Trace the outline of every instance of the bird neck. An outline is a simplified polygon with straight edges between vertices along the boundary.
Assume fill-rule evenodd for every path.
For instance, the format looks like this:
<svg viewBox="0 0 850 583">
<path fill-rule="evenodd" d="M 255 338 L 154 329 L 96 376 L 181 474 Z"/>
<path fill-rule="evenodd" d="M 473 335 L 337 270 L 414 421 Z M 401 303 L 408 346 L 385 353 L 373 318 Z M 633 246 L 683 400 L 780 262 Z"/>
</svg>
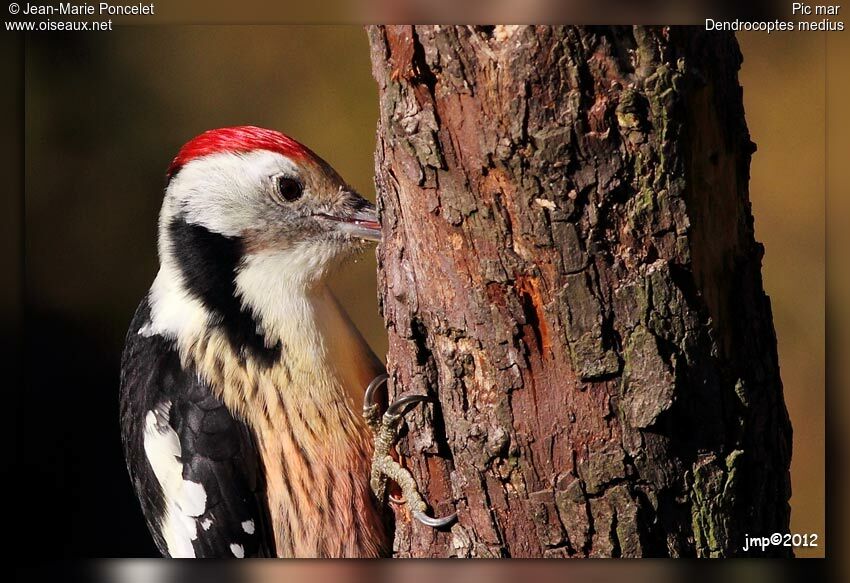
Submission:
<svg viewBox="0 0 850 583">
<path fill-rule="evenodd" d="M 364 388 L 383 368 L 326 285 L 296 276 L 310 266 L 279 255 L 246 258 L 235 281 L 242 301 L 256 317 L 268 341 L 281 344 L 281 363 L 269 371 L 272 381 L 259 383 L 259 407 L 253 406 L 255 423 L 264 428 L 256 433 L 266 470 L 269 505 L 279 556 L 338 557 L 376 556 L 386 550 L 386 534 L 369 486 L 372 443 L 361 413 Z"/>
<path fill-rule="evenodd" d="M 324 382 L 341 386 L 358 411 L 362 404 L 362 398 L 365 387 L 383 369 L 382 365 L 323 280 L 305 277 L 301 274 L 311 271 L 311 256 L 298 253 L 278 253 L 246 257 L 236 277 L 237 292 L 244 307 L 253 314 L 264 334 L 267 345 L 281 344 L 282 360 L 286 362 L 295 376 L 306 382 L 309 377 L 319 374 L 327 377 Z M 318 395 L 314 390 L 310 396 L 312 400 L 326 401 L 325 397 L 336 400 L 340 395 Z"/>
<path fill-rule="evenodd" d="M 386 535 L 369 486 L 371 442 L 361 411 L 364 388 L 383 368 L 326 285 L 286 276 L 293 265 L 277 257 L 246 258 L 235 279 L 241 305 L 253 315 L 268 347 L 279 346 L 276 358 L 270 362 L 234 347 L 225 326 L 198 301 L 176 284 L 166 261 L 151 291 L 153 328 L 163 328 L 163 315 L 170 316 L 171 335 L 175 338 L 185 367 L 193 367 L 225 404 L 253 429 L 265 469 L 267 496 L 279 556 L 374 556 L 385 550 Z"/>
<path fill-rule="evenodd" d="M 347 404 L 358 418 L 365 386 L 384 368 L 323 280 L 302 275 L 310 270 L 310 256 L 298 253 L 270 253 L 245 257 L 234 275 L 236 303 L 240 307 L 237 316 L 248 320 L 237 324 L 243 329 L 234 339 L 234 314 L 215 313 L 200 297 L 186 289 L 178 263 L 167 254 L 162 255 L 160 271 L 150 291 L 151 321 L 147 331 L 175 340 L 182 356 L 204 369 L 210 362 L 231 363 L 235 367 L 260 373 L 268 369 L 286 371 L 284 385 L 292 388 L 293 398 L 327 406 Z M 261 355 L 240 344 L 247 329 L 258 336 Z M 216 384 L 219 374 L 210 374 L 210 382 Z M 228 387 L 215 387 L 226 394 Z M 237 407 L 241 412 L 246 404 L 240 403 Z"/>
</svg>

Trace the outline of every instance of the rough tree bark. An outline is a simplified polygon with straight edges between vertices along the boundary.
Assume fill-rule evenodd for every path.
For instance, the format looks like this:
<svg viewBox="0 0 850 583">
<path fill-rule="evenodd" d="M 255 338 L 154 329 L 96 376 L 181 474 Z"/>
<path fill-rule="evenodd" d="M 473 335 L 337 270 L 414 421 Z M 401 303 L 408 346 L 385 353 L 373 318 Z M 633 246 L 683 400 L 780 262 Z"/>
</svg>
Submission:
<svg viewBox="0 0 850 583">
<path fill-rule="evenodd" d="M 742 554 L 743 536 L 787 532 L 789 521 L 791 430 L 783 399 L 771 312 L 759 272 L 763 248 L 755 240 L 748 196 L 749 161 L 755 149 L 748 136 L 737 73 L 742 59 L 734 36 L 686 28 L 378 26 L 368 29 L 381 104 L 375 167 L 385 240 L 378 250 L 382 309 L 389 332 L 388 367 L 393 391 L 431 394 L 435 404 L 411 413 L 400 451 L 438 515 L 457 509 L 460 521 L 441 533 L 411 522 L 403 506 L 396 511 L 395 556 L 525 557 L 606 556 L 725 556 Z"/>
</svg>

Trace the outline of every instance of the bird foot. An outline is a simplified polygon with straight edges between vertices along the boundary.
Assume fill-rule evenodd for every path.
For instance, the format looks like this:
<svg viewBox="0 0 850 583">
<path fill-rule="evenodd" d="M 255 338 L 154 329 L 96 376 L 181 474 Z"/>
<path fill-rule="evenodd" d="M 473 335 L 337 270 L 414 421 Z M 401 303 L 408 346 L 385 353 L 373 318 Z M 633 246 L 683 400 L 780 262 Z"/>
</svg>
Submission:
<svg viewBox="0 0 850 583">
<path fill-rule="evenodd" d="M 442 518 L 432 518 L 427 513 L 427 505 L 419 492 L 415 480 L 409 471 L 398 463 L 390 453 L 398 438 L 398 428 L 403 417 L 417 404 L 429 399 L 424 395 L 408 395 L 400 397 L 390 404 L 381 417 L 379 410 L 379 406 L 375 399 L 375 393 L 379 387 L 385 385 L 388 377 L 382 373 L 369 384 L 364 395 L 363 414 L 374 435 L 374 447 L 370 483 L 372 489 L 379 501 L 384 502 L 386 495 L 388 478 L 397 483 L 414 517 L 422 523 L 433 528 L 440 528 L 452 523 L 458 517 L 456 512 Z"/>
</svg>

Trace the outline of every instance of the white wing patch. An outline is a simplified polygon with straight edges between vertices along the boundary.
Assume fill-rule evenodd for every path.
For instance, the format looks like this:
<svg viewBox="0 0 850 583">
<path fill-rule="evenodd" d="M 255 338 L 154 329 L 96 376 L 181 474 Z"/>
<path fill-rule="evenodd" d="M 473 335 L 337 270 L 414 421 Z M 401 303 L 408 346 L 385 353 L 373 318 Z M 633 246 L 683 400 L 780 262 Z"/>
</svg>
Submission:
<svg viewBox="0 0 850 583">
<path fill-rule="evenodd" d="M 244 548 L 241 544 L 234 544 L 229 545 L 231 551 L 236 558 L 244 558 L 245 553 Z"/>
<path fill-rule="evenodd" d="M 166 505 L 165 512 L 161 519 L 160 524 L 170 555 L 175 558 L 195 558 L 195 553 L 192 543 L 197 537 L 197 518 L 205 512 L 207 499 L 206 492 L 201 484 L 183 479 L 182 474 L 183 469 L 180 460 L 181 450 L 178 436 L 168 423 L 168 419 L 171 403 L 165 402 L 147 414 L 145 420 L 144 448 L 146 456 L 162 489 Z"/>
<path fill-rule="evenodd" d="M 255 530 L 255 525 L 253 520 L 246 520 L 241 523 L 242 529 L 248 534 L 254 534 Z"/>
</svg>

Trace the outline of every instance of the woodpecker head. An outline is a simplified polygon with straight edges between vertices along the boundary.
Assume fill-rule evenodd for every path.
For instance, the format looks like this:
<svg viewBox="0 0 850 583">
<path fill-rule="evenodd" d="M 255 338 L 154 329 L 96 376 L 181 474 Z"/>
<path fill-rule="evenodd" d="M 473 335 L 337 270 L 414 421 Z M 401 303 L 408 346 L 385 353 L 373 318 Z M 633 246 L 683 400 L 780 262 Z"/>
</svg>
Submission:
<svg viewBox="0 0 850 583">
<path fill-rule="evenodd" d="M 250 126 L 242 126 L 207 131 L 185 144 L 172 162 L 168 172 L 169 181 L 160 219 L 160 253 L 194 253 L 195 247 L 213 244 L 216 239 L 223 238 L 236 245 L 228 245 L 230 254 L 238 254 L 237 263 L 246 263 L 253 257 L 277 258 L 298 264 L 297 275 L 305 284 L 319 280 L 337 260 L 361 248 L 363 242 L 380 240 L 380 229 L 373 205 L 362 198 L 323 160 L 303 145 L 279 132 Z"/>
<path fill-rule="evenodd" d="M 248 125 L 207 131 L 185 144 L 168 168 L 168 182 L 159 221 L 159 251 L 161 268 L 151 296 L 157 328 L 179 336 L 189 329 L 219 323 L 239 330 L 235 344 L 242 343 L 244 338 L 259 335 L 258 343 L 271 345 L 276 341 L 267 334 L 286 313 L 281 314 L 281 301 L 319 288 L 331 268 L 370 241 L 380 240 L 380 229 L 374 206 L 359 196 L 327 163 L 309 149 L 281 133 Z"/>
</svg>

